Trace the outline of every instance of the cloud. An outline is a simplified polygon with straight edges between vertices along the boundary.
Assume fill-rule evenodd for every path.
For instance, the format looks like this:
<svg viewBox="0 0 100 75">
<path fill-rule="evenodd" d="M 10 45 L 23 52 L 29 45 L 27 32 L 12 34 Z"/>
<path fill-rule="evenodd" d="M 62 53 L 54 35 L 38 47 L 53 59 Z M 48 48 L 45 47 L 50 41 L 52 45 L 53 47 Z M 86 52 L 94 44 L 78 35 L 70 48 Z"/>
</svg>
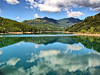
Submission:
<svg viewBox="0 0 100 75">
<path fill-rule="evenodd" d="M 36 12 L 34 15 L 35 18 L 38 18 L 39 16 Z"/>
<path fill-rule="evenodd" d="M 33 9 L 33 6 L 30 6 L 31 9 Z"/>
<path fill-rule="evenodd" d="M 100 0 L 76 0 L 75 3 L 76 4 L 81 7 L 87 7 L 91 8 L 95 10 L 95 9 L 100 8 Z M 97 10 L 96 9 L 96 11 L 97 11 Z M 100 10 L 99 9 L 99 11 L 100 11 Z"/>
<path fill-rule="evenodd" d="M 78 17 L 83 16 L 83 13 L 79 11 L 70 11 L 72 12 L 68 11 L 67 12 L 67 16 L 70 17 Z"/>
<path fill-rule="evenodd" d="M 65 7 L 67 9 L 73 9 L 74 7 L 74 9 L 78 7 L 83 7 L 90 8 L 96 11 L 100 11 L 100 0 L 37 0 L 39 1 L 33 0 L 27 0 L 25 1 L 29 3 L 28 4 L 32 7 L 31 8 L 35 7 L 34 8 L 41 10 L 39 11 L 53 12 L 59 12 L 64 11 Z M 74 11 L 70 12 L 66 11 L 68 17 L 79 17 L 83 15 L 84 14 L 80 11 Z"/>
<path fill-rule="evenodd" d="M 19 19 L 21 17 L 16 17 L 16 19 Z"/>
<path fill-rule="evenodd" d="M 15 5 L 21 3 L 17 0 L 4 0 L 9 4 Z"/>
<path fill-rule="evenodd" d="M 1 10 L 0 8 L 0 15 L 2 11 Z"/>
<path fill-rule="evenodd" d="M 96 8 L 90 8 L 90 10 L 96 11 L 94 10 L 99 11 L 100 11 L 100 7 Z"/>
<path fill-rule="evenodd" d="M 61 10 L 61 9 L 55 6 L 43 5 L 45 4 L 39 4 L 40 11 L 44 11 L 51 12 L 60 12 Z"/>
<path fill-rule="evenodd" d="M 20 58 L 13 58 L 7 61 L 7 65 L 11 65 L 14 66 L 18 63 L 17 62 L 21 60 Z"/>
<path fill-rule="evenodd" d="M 25 1 L 30 3 L 30 5 L 33 5 L 34 4 L 34 0 L 25 0 Z"/>
</svg>

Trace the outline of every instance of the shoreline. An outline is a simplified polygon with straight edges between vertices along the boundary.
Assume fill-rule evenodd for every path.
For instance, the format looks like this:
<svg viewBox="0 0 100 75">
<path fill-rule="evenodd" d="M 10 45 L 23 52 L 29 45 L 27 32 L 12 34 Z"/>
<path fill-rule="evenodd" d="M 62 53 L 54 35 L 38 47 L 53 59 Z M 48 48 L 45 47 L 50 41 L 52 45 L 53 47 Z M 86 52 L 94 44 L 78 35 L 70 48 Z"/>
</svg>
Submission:
<svg viewBox="0 0 100 75">
<path fill-rule="evenodd" d="M 44 32 L 63 32 L 61 31 L 41 31 L 39 32 L 13 32 L 1 33 L 0 34 L 17 34 L 15 35 L 20 34 L 36 34 Z"/>
<path fill-rule="evenodd" d="M 1 34 L 17 34 L 15 35 L 20 34 L 32 34 L 37 33 L 37 34 L 42 32 L 8 32 L 6 33 L 0 33 Z"/>
<path fill-rule="evenodd" d="M 72 32 L 65 32 L 64 30 L 64 33 L 73 34 L 78 35 L 89 36 L 96 36 L 100 37 L 100 34 L 96 34 L 84 33 Z"/>
<path fill-rule="evenodd" d="M 0 33 L 0 35 L 5 34 L 16 34 L 14 35 L 23 34 L 38 34 L 44 32 L 61 32 L 69 34 L 81 35 L 86 36 L 96 36 L 100 37 L 100 34 L 96 34 L 84 33 L 72 32 L 60 31 L 42 31 L 38 32 L 12 32 L 4 33 Z"/>
</svg>

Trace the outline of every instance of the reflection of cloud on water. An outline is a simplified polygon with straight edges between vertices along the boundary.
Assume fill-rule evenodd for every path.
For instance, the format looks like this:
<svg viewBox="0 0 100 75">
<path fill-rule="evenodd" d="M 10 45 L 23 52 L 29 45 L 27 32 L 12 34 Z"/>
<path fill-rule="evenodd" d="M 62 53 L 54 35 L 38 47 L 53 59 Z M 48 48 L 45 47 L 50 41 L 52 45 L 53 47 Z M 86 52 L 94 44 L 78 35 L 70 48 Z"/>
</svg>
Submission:
<svg viewBox="0 0 100 75">
<path fill-rule="evenodd" d="M 40 51 L 39 57 L 45 57 L 55 55 L 59 54 L 61 52 L 58 50 L 50 50 L 46 51 Z"/>
<path fill-rule="evenodd" d="M 66 48 L 67 50 L 64 52 L 66 53 L 70 50 L 71 51 L 76 50 L 74 51 L 78 51 L 82 49 L 82 46 L 78 45 L 72 45 L 68 44 Z"/>
<path fill-rule="evenodd" d="M 0 68 L 3 69 L 1 71 L 2 75 L 27 75 L 25 71 L 22 67 L 20 68 L 12 67 L 8 66 L 4 66 Z M 0 73 L 0 75 L 1 75 L 1 74 Z"/>
<path fill-rule="evenodd" d="M 2 51 L 0 51 L 0 55 L 2 55 Z"/>
<path fill-rule="evenodd" d="M 13 58 L 7 61 L 7 65 L 10 65 L 15 66 L 16 65 L 19 60 L 20 62 L 20 58 Z"/>
<path fill-rule="evenodd" d="M 40 54 L 38 55 L 35 54 L 34 57 L 32 52 L 31 56 L 32 57 L 28 60 L 25 62 L 30 62 L 30 63 L 35 61 L 35 60 L 39 58 L 46 57 L 54 55 L 56 55 L 61 52 L 57 50 L 50 50 L 46 51 L 40 51 Z"/>
<path fill-rule="evenodd" d="M 31 72 L 35 75 L 43 74 L 44 75 L 51 71 L 51 70 L 55 71 L 59 74 L 62 75 L 66 73 L 67 72 L 74 72 L 78 70 L 83 71 L 81 72 L 85 72 L 89 67 L 90 69 L 95 67 L 100 66 L 100 57 L 99 59 L 100 56 L 92 53 L 88 55 L 82 55 L 74 57 L 73 55 L 64 54 L 60 54 L 58 53 L 60 52 L 56 52 L 59 54 L 47 54 L 45 56 L 45 51 L 43 55 L 40 55 L 44 52 L 40 52 L 39 57 L 39 58 L 42 57 L 43 58 L 44 56 L 44 60 L 41 60 L 40 63 L 39 61 L 37 65 L 32 67 L 28 69 L 28 73 L 30 74 Z"/>
<path fill-rule="evenodd" d="M 31 56 L 31 58 L 25 62 L 30 62 L 31 63 L 35 61 L 35 57 L 33 56 Z"/>
<path fill-rule="evenodd" d="M 18 46 L 20 46 L 20 43 L 15 44 Z"/>
<path fill-rule="evenodd" d="M 35 48 L 38 48 L 40 46 L 37 44 L 36 43 Z"/>
<path fill-rule="evenodd" d="M 1 62 L 0 65 L 1 67 L 1 65 L 5 64 L 5 62 Z"/>
<path fill-rule="evenodd" d="M 34 63 L 36 59 L 40 59 L 40 61 L 38 61 L 37 65 L 33 65 L 33 66 L 25 70 L 24 68 L 20 68 L 18 69 L 14 72 L 12 72 L 12 75 L 31 75 L 29 74 L 34 75 L 45 75 L 50 72 L 54 73 L 55 72 L 59 75 L 65 75 L 63 74 L 69 75 L 66 73 L 78 73 L 75 71 L 79 70 L 80 72 L 80 74 L 87 74 L 85 73 L 89 74 L 89 73 L 94 75 L 97 71 L 97 75 L 100 75 L 98 74 L 100 69 L 95 68 L 95 67 L 100 66 L 100 55 L 93 53 L 92 53 L 85 55 L 80 55 L 76 56 L 69 54 L 60 53 L 60 51 L 58 50 L 49 50 L 47 51 L 40 51 L 39 55 L 35 55 L 31 54 L 31 57 L 34 57 Z"/>
</svg>

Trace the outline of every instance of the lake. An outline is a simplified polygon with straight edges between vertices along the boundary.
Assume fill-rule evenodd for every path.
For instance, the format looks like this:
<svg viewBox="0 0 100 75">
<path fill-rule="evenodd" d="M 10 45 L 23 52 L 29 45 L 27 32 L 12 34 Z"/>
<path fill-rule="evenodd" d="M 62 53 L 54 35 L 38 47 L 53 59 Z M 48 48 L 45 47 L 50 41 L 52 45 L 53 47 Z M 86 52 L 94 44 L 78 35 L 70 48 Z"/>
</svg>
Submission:
<svg viewBox="0 0 100 75">
<path fill-rule="evenodd" d="M 1 36 L 0 39 L 0 75 L 100 75 L 100 37 L 82 36 L 71 34 L 27 34 L 24 35 L 0 35 Z"/>
</svg>

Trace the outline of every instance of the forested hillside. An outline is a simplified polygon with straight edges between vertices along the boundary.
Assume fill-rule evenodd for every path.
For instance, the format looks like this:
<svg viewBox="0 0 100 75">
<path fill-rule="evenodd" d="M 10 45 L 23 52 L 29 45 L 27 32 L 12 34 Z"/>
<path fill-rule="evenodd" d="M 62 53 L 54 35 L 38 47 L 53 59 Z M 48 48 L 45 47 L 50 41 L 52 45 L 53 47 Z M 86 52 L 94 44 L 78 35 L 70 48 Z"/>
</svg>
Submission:
<svg viewBox="0 0 100 75">
<path fill-rule="evenodd" d="M 39 31 L 39 29 L 31 26 L 27 24 L 21 23 L 18 22 L 13 20 L 7 19 L 0 17 L 0 33 L 13 32 L 34 32 Z"/>
<path fill-rule="evenodd" d="M 97 15 L 88 17 L 81 22 L 74 25 L 70 27 L 65 29 L 65 31 L 71 32 L 75 32 L 88 33 L 100 33 L 100 13 L 98 14 Z"/>
<path fill-rule="evenodd" d="M 71 26 L 77 23 L 83 21 L 78 19 L 72 18 L 66 18 L 58 20 L 53 19 L 51 18 L 45 17 L 43 18 L 39 18 L 31 20 L 25 20 L 21 22 L 27 24 L 28 24 L 34 27 L 40 28 L 42 31 L 59 31 Z"/>
</svg>

